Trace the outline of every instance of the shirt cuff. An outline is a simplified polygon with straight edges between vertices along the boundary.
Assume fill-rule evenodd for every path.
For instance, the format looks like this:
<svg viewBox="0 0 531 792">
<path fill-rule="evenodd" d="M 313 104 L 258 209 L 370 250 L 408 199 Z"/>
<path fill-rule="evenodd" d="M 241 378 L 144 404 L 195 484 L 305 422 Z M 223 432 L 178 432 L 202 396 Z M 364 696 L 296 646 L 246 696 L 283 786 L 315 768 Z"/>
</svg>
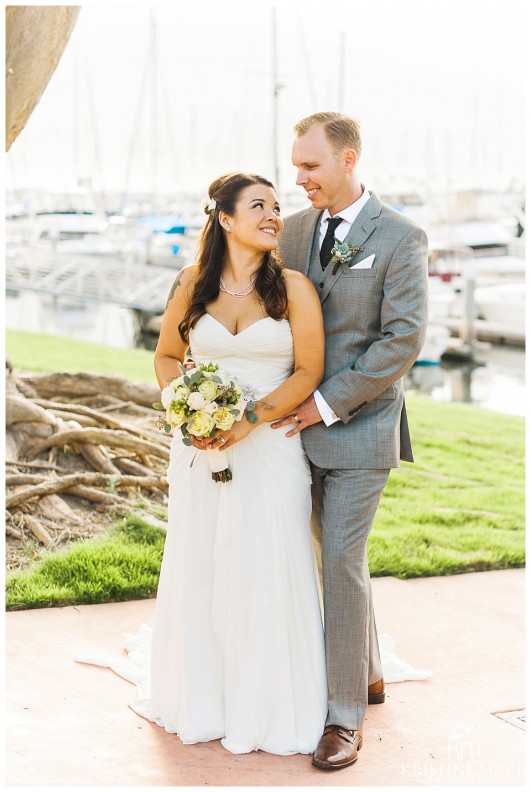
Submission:
<svg viewBox="0 0 531 792">
<path fill-rule="evenodd" d="M 316 405 L 322 419 L 326 426 L 329 426 L 340 420 L 340 419 L 324 399 L 319 390 L 315 390 L 313 394 Z"/>
</svg>

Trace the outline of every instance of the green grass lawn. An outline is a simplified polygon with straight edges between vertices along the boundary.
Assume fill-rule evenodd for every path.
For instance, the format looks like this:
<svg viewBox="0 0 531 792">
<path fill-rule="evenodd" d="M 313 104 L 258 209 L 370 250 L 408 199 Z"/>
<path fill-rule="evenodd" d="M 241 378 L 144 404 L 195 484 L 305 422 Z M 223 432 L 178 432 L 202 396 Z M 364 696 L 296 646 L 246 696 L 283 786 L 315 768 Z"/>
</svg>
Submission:
<svg viewBox="0 0 531 792">
<path fill-rule="evenodd" d="M 407 402 L 416 462 L 392 471 L 380 505 L 369 541 L 369 562 L 373 576 L 391 575 L 402 578 L 453 574 L 474 571 L 524 566 L 525 557 L 524 519 L 525 515 L 525 449 L 524 422 L 522 418 L 500 415 L 470 405 L 439 403 L 425 397 L 413 396 Z M 40 607 L 78 602 L 99 602 L 151 596 L 156 590 L 164 532 L 132 518 L 127 524 L 103 539 L 87 541 L 61 552 L 55 551 L 26 572 L 14 573 L 7 576 L 8 608 Z M 115 367 L 112 372 L 140 380 L 150 377 L 152 353 L 139 352 L 137 373 L 133 375 L 128 367 L 136 354 L 102 348 L 102 361 Z M 40 350 L 47 363 L 41 370 L 80 370 L 73 364 L 78 342 L 56 341 L 56 363 L 48 365 L 45 344 Z M 29 368 L 30 353 L 22 351 L 8 340 L 8 350 L 16 368 Z M 92 349 L 90 356 L 93 371 L 110 371 L 99 367 L 98 349 Z M 65 352 L 65 364 L 58 355 L 62 348 Z M 83 370 L 89 369 L 83 356 Z"/>
<path fill-rule="evenodd" d="M 117 375 L 133 381 L 156 383 L 153 361 L 154 353 L 141 349 L 121 349 L 55 336 L 24 331 L 8 330 L 6 334 L 6 357 L 11 360 L 15 369 L 37 372 L 84 372 Z"/>
<path fill-rule="evenodd" d="M 408 412 L 414 447 L 415 464 L 406 464 L 392 472 L 383 496 L 369 541 L 369 560 L 372 574 L 411 577 L 523 566 L 525 558 L 525 449 L 524 422 L 522 418 L 500 415 L 466 404 L 440 404 L 422 396 L 408 399 Z"/>
<path fill-rule="evenodd" d="M 68 550 L 54 553 L 38 562 L 30 572 L 12 572 L 6 579 L 6 610 L 14 610 L 78 604 L 93 604 L 116 601 L 143 599 L 153 595 L 157 588 L 164 543 L 165 533 L 163 529 L 150 525 L 137 517 L 130 516 L 102 538 L 79 542 Z"/>
</svg>

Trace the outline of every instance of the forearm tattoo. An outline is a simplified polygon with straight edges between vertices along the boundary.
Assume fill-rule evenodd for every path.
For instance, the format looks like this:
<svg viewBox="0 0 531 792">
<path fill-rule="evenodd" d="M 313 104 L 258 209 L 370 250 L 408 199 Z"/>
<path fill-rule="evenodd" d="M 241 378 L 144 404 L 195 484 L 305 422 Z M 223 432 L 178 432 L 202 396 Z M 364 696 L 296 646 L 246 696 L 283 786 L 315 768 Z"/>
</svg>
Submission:
<svg viewBox="0 0 531 792">
<path fill-rule="evenodd" d="M 257 403 L 257 407 L 258 405 L 266 411 L 274 409 L 274 405 L 268 403 L 264 398 Z"/>
</svg>

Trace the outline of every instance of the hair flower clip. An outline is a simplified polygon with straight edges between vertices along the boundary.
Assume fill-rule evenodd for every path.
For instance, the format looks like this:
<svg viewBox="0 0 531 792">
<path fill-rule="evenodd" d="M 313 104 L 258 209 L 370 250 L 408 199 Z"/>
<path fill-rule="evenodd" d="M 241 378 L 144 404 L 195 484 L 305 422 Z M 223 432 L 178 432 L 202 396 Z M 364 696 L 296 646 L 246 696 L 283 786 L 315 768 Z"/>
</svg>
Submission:
<svg viewBox="0 0 531 792">
<path fill-rule="evenodd" d="M 205 214 L 212 216 L 213 216 L 216 208 L 216 202 L 212 199 L 209 198 L 205 203 L 204 208 Z"/>
<path fill-rule="evenodd" d="M 332 274 L 335 275 L 339 266 L 346 264 L 348 265 L 356 253 L 363 251 L 363 246 L 353 244 L 341 243 L 336 237 L 333 249 L 332 248 L 331 260 L 334 264 Z"/>
</svg>

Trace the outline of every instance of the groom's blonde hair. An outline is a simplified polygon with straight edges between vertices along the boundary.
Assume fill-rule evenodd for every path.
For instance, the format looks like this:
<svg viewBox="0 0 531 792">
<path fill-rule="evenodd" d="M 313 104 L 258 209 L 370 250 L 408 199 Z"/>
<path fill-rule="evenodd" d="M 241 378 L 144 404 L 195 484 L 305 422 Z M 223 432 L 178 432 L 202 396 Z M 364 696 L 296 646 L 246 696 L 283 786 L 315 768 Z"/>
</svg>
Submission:
<svg viewBox="0 0 531 792">
<path fill-rule="evenodd" d="M 304 118 L 295 125 L 294 130 L 297 136 L 304 136 L 313 126 L 322 126 L 326 136 L 333 148 L 336 154 L 347 148 L 353 148 L 359 157 L 362 148 L 359 122 L 353 117 L 337 112 L 328 111 L 330 112 L 319 112 Z"/>
</svg>

